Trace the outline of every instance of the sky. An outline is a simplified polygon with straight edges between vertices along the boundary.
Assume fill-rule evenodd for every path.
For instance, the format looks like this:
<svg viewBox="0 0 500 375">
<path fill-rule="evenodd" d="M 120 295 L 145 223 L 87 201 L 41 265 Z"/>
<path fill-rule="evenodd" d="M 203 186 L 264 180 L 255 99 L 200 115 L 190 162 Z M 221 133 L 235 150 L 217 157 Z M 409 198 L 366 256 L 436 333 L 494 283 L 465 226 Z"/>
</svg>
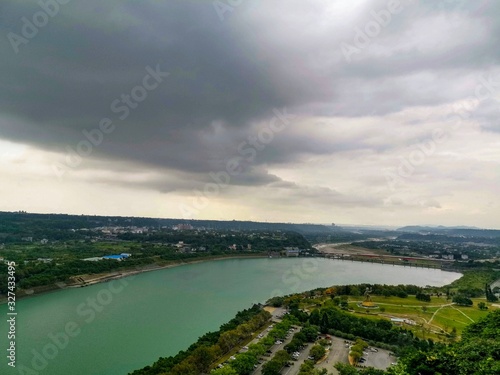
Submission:
<svg viewBox="0 0 500 375">
<path fill-rule="evenodd" d="M 206 219 L 387 225 L 465 225 L 500 229 L 500 2 L 487 0 L 370 0 L 222 0 L 218 1 L 46 0 L 37 1 L 1 0 L 0 11 L 0 210 L 37 212 Z"/>
</svg>

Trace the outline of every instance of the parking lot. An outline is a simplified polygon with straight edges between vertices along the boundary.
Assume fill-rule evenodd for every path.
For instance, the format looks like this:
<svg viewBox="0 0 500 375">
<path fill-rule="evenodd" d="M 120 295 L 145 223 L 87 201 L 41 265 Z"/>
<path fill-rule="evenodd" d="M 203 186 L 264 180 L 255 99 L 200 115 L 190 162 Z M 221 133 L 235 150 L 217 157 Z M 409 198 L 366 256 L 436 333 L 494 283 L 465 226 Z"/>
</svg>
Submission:
<svg viewBox="0 0 500 375">
<path fill-rule="evenodd" d="M 253 375 L 261 375 L 262 371 L 262 366 L 273 357 L 275 353 L 281 350 L 283 350 L 284 346 L 289 343 L 292 339 L 293 338 L 293 334 L 300 331 L 301 327 L 296 327 L 295 332 L 290 334 L 281 344 L 277 344 L 273 345 L 270 349 L 271 353 L 266 353 L 269 355 L 263 356 L 263 358 L 262 363 L 259 363 L 258 366 L 253 373 Z M 263 338 L 270 331 L 266 330 L 264 336 L 263 334 Z M 252 342 L 252 343 L 257 342 L 261 339 L 257 339 Z M 285 369 L 284 371 L 283 369 L 282 374 L 286 373 Z M 291 366 L 294 367 L 296 366 Z"/>
<path fill-rule="evenodd" d="M 344 339 L 336 337 L 331 338 L 332 343 L 330 350 L 326 358 L 316 365 L 317 368 L 324 368 L 335 375 L 339 374 L 337 370 L 332 367 L 339 362 L 344 363 L 348 363 L 349 346 Z M 365 350 L 363 354 L 364 362 L 359 364 L 364 367 L 373 367 L 382 370 L 384 370 L 389 367 L 392 363 L 396 362 L 396 358 L 390 354 L 390 352 L 384 349 L 374 348 L 375 352 L 369 349 Z"/>
<path fill-rule="evenodd" d="M 389 355 L 390 352 L 386 350 L 377 348 L 378 352 L 373 352 L 369 350 L 365 350 L 363 357 L 367 360 L 360 365 L 368 367 L 373 367 L 377 369 L 384 370 L 389 367 L 392 363 L 396 362 L 396 357 Z"/>
<path fill-rule="evenodd" d="M 327 353 L 326 357 L 316 364 L 316 368 L 320 369 L 325 368 L 330 373 L 337 375 L 338 371 L 333 367 L 337 362 L 348 363 L 349 345 L 343 338 L 331 337 L 332 343 Z M 392 363 L 396 362 L 396 358 L 390 354 L 387 350 L 377 348 L 373 350 L 370 348 L 365 350 L 363 354 L 364 362 L 359 365 L 366 367 L 372 367 L 383 370 L 389 367 Z M 296 327 L 295 332 L 291 333 L 282 343 L 273 345 L 270 349 L 270 353 L 266 353 L 266 355 L 262 356 L 257 367 L 251 375 L 262 375 L 262 366 L 273 357 L 276 352 L 283 350 L 285 345 L 289 343 L 293 337 L 293 334 L 300 331 L 301 327 Z M 304 348 L 296 359 L 289 362 L 294 364 L 284 368 L 281 372 L 282 375 L 297 375 L 301 366 L 309 355 L 309 352 L 313 344 L 308 343 Z M 282 315 L 285 311 L 284 309 L 277 309 L 272 312 L 274 322 L 279 322 Z M 256 343 L 266 336 L 272 327 L 268 327 L 257 337 L 247 345 Z M 239 351 L 245 352 L 246 348 Z"/>
</svg>

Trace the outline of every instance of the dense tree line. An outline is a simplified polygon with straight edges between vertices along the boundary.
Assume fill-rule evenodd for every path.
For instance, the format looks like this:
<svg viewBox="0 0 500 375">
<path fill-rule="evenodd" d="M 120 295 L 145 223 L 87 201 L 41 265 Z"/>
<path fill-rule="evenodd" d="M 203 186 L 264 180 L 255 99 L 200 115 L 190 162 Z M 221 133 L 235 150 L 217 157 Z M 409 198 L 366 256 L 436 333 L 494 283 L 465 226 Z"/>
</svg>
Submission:
<svg viewBox="0 0 500 375">
<path fill-rule="evenodd" d="M 147 375 L 168 374 L 183 375 L 198 374 L 208 372 L 211 365 L 216 359 L 236 345 L 242 340 L 250 335 L 250 333 L 266 324 L 269 320 L 271 316 L 268 312 L 262 310 L 260 306 L 254 305 L 252 308 L 238 312 L 232 320 L 222 325 L 218 331 L 208 333 L 199 338 L 197 342 L 192 345 L 185 351 L 181 351 L 177 355 L 165 358 L 161 358 L 152 365 L 136 371 L 132 372 L 132 375 Z"/>
<path fill-rule="evenodd" d="M 295 247 L 311 250 L 311 245 L 302 235 L 296 232 L 291 232 L 247 231 L 243 232 L 225 231 L 201 231 L 189 230 L 183 231 L 164 230 L 156 232 L 144 234 L 124 233 L 118 236 L 121 240 L 132 241 L 142 243 L 146 242 L 153 243 L 168 243 L 173 244 L 181 241 L 195 248 L 204 247 L 209 251 L 224 251 L 234 244 L 237 244 L 239 250 L 247 250 L 247 245 L 251 245 L 252 250 L 257 251 L 265 251 L 272 250 L 281 251 L 285 247 Z"/>
<path fill-rule="evenodd" d="M 129 217 L 82 215 L 50 214 L 37 214 L 22 212 L 0 212 L 0 243 L 12 243 L 21 241 L 21 238 L 30 236 L 36 239 L 63 240 L 80 239 L 85 238 L 86 232 L 72 232 L 71 229 L 92 229 L 107 226 L 119 226 L 124 227 L 129 226 L 159 228 L 166 227 L 171 228 L 179 223 L 190 224 L 195 227 L 217 230 L 262 231 L 274 231 L 297 232 L 303 234 L 333 233 L 335 227 L 313 224 L 272 223 L 264 222 L 236 221 L 194 220 Z"/>
<path fill-rule="evenodd" d="M 213 370 L 210 374 L 217 375 L 249 375 L 254 371 L 254 367 L 262 356 L 269 356 L 270 349 L 275 343 L 276 339 L 284 339 L 288 333 L 293 323 L 297 323 L 293 316 L 287 315 L 282 322 L 278 323 L 270 330 L 265 338 L 261 339 L 258 343 L 249 345 L 247 351 L 243 353 L 237 353 L 232 361 L 223 363 L 224 367 Z M 266 363 L 262 369 L 263 375 L 278 375 L 290 358 L 289 354 L 285 351 L 278 351 L 271 360 Z"/>
<path fill-rule="evenodd" d="M 376 320 L 361 318 L 340 310 L 334 307 L 323 307 L 313 311 L 310 316 L 309 323 L 319 326 L 322 333 L 327 333 L 338 336 L 345 336 L 342 334 L 350 334 L 353 338 L 358 337 L 375 342 L 385 343 L 396 346 L 401 349 L 410 346 L 427 347 L 434 344 L 430 341 L 420 340 L 416 337 L 414 337 L 413 332 L 402 328 L 395 328 L 390 321 L 384 319 Z"/>
</svg>

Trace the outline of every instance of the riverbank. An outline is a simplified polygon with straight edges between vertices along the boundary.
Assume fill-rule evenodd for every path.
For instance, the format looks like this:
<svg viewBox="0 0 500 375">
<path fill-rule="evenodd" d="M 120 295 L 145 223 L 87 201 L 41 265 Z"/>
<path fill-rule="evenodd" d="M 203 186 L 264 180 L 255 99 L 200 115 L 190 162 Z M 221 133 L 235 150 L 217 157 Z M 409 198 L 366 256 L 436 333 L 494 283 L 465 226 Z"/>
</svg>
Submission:
<svg viewBox="0 0 500 375">
<path fill-rule="evenodd" d="M 184 259 L 173 261 L 163 264 L 152 264 L 143 266 L 97 274 L 89 274 L 73 276 L 68 282 L 58 282 L 53 284 L 40 286 L 27 290 L 16 290 L 16 298 L 20 299 L 52 292 L 63 289 L 74 288 L 80 288 L 136 275 L 147 272 L 160 270 L 192 264 L 229 259 L 247 259 L 268 258 L 267 254 L 254 254 L 250 255 L 211 256 L 189 259 Z M 7 295 L 0 295 L 0 304 L 7 303 Z"/>
<path fill-rule="evenodd" d="M 344 243 L 331 244 L 327 243 L 320 243 L 313 245 L 323 257 L 333 259 L 364 262 L 406 266 L 413 267 L 418 267 L 440 269 L 455 272 L 462 272 L 455 262 L 451 260 L 441 260 L 418 256 L 410 256 L 392 255 L 384 250 L 376 249 L 369 249 Z"/>
</svg>

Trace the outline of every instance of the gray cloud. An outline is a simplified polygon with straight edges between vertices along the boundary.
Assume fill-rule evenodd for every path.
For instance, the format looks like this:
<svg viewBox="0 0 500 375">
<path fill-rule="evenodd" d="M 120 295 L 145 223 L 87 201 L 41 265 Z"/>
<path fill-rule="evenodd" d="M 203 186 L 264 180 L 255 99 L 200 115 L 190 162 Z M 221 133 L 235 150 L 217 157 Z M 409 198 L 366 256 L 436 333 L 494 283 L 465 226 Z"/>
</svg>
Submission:
<svg viewBox="0 0 500 375">
<path fill-rule="evenodd" d="M 286 108 L 297 117 L 287 129 L 275 135 L 273 142 L 257 152 L 254 161 L 241 162 L 242 173 L 230 182 L 235 186 L 261 187 L 288 192 L 282 196 L 307 202 L 319 199 L 332 204 L 379 206 L 382 196 L 350 199 L 333 188 L 289 180 L 273 172 L 273 168 L 291 168 L 312 159 L 351 155 L 354 160 L 360 152 L 380 156 L 429 138 L 428 123 L 441 116 L 436 114 L 415 115 L 421 107 L 438 108 L 473 96 L 479 77 L 498 67 L 500 27 L 498 2 L 402 1 L 402 11 L 392 15 L 391 22 L 348 62 L 341 51 L 341 43 L 353 44 L 357 28 L 363 30 L 375 13 L 387 8 L 387 1 L 372 1 L 349 5 L 341 1 L 245 1 L 221 22 L 211 1 L 100 1 L 70 2 L 27 44 L 20 45 L 18 54 L 14 53 L 7 36 L 9 32 L 21 33 L 21 16 L 29 18 L 40 8 L 36 3 L 7 0 L 1 4 L 0 43 L 0 138 L 64 154 L 67 146 L 74 147 L 83 139 L 82 130 L 97 128 L 102 117 L 112 118 L 116 128 L 77 169 L 84 173 L 101 169 L 117 172 L 95 178 L 94 182 L 104 184 L 128 183 L 130 187 L 167 192 L 188 191 L 210 181 L 209 173 L 223 171 L 230 159 L 241 156 L 238 147 L 272 120 L 274 108 Z M 111 104 L 143 81 L 147 66 L 157 66 L 171 74 L 123 121 L 110 109 Z M 485 131 L 498 131 L 498 105 L 493 101 L 480 103 L 473 116 Z M 137 180 L 124 180 L 122 171 L 151 171 Z M 424 206 L 438 208 L 440 204 L 428 198 Z M 390 116 L 414 110 L 411 118 Z M 376 180 L 372 175 L 359 178 Z"/>
</svg>

